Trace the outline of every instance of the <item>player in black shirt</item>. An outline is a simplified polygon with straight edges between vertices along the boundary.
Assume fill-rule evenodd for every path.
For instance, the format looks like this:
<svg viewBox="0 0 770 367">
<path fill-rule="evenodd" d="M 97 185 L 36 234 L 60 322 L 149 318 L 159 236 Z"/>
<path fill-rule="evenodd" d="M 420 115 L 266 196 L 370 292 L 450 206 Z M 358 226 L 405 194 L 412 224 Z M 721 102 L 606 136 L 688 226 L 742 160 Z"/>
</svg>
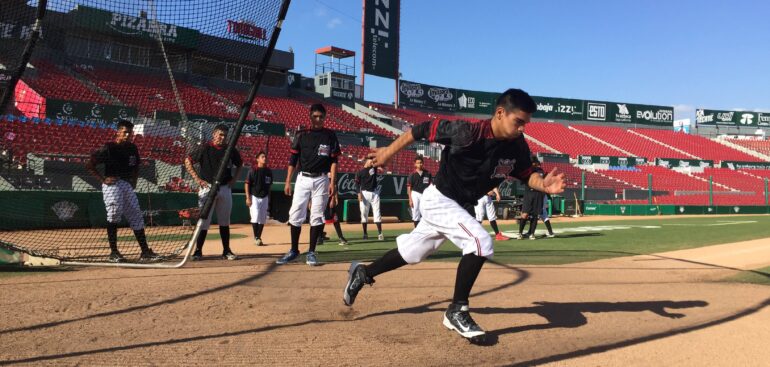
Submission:
<svg viewBox="0 0 770 367">
<path fill-rule="evenodd" d="M 246 204 L 250 209 L 250 215 L 255 241 L 255 245 L 260 246 L 264 245 L 261 236 L 266 221 L 269 202 L 269 194 L 273 179 L 272 171 L 267 167 L 266 160 L 266 154 L 263 150 L 257 153 L 257 167 L 253 167 L 250 171 L 245 182 L 244 190 L 246 198 Z"/>
<path fill-rule="evenodd" d="M 419 156 L 415 158 L 415 171 L 408 177 L 407 184 L 407 194 L 409 202 L 409 205 L 412 211 L 412 217 L 415 228 L 418 225 L 421 218 L 420 206 L 423 191 L 432 183 L 433 178 L 430 172 L 424 170 L 424 162 L 422 157 Z"/>
<path fill-rule="evenodd" d="M 145 233 L 143 216 L 139 204 L 137 196 L 134 190 L 136 186 L 141 162 L 137 146 L 131 141 L 133 136 L 133 124 L 127 120 L 122 120 L 117 123 L 116 137 L 114 142 L 109 142 L 93 153 L 87 165 L 87 169 L 102 182 L 103 199 L 107 213 L 107 235 L 111 252 L 108 259 L 112 263 L 124 262 L 125 258 L 118 252 L 117 241 L 118 224 L 124 215 L 135 235 L 141 249 L 140 261 L 155 260 L 161 258 L 148 247 Z M 96 166 L 104 164 L 104 175 L 97 170 Z"/>
<path fill-rule="evenodd" d="M 523 204 L 521 217 L 519 220 L 519 231 L 516 237 L 517 239 L 526 238 L 533 240 L 537 239 L 535 233 L 539 219 L 543 220 L 548 230 L 548 237 L 554 237 L 553 231 L 549 219 L 545 210 L 545 203 L 547 199 L 547 194 L 536 190 L 525 185 L 525 191 L 523 199 Z M 540 167 L 540 163 L 536 155 L 532 155 L 531 159 L 536 170 L 536 175 L 545 176 L 545 174 Z M 527 235 L 522 234 L 527 222 L 529 222 L 530 226 Z"/>
<path fill-rule="evenodd" d="M 223 246 L 223 252 L 222 257 L 227 260 L 237 260 L 238 258 L 231 250 L 229 246 L 230 232 L 230 218 L 232 207 L 232 187 L 242 168 L 242 159 L 237 149 L 233 149 L 226 168 L 220 180 L 221 185 L 216 195 L 214 206 L 208 217 L 204 219 L 192 259 L 196 262 L 202 258 L 202 250 L 214 211 L 216 210 L 220 234 Z M 185 166 L 187 171 L 199 185 L 198 195 L 199 199 L 199 206 L 203 207 L 220 163 L 224 157 L 227 146 L 226 141 L 228 126 L 221 124 L 215 127 L 212 133 L 212 139 L 209 143 L 200 145 L 192 151 L 185 161 Z M 196 171 L 194 164 L 198 163 L 200 168 Z M 235 175 L 231 170 L 235 166 Z"/>
<path fill-rule="evenodd" d="M 292 203 L 289 214 L 289 222 L 291 229 L 291 250 L 275 263 L 284 264 L 296 260 L 299 255 L 299 238 L 302 225 L 306 219 L 308 202 L 311 201 L 310 216 L 309 250 L 306 256 L 306 264 L 313 266 L 318 265 L 317 255 L 315 251 L 318 239 L 322 235 L 324 227 L 324 211 L 329 201 L 329 196 L 333 196 L 336 192 L 337 159 L 340 154 L 340 148 L 335 132 L 323 127 L 326 115 L 326 111 L 323 105 L 315 104 L 310 107 L 311 128 L 297 133 L 291 147 L 291 153 L 284 192 L 288 196 L 293 196 Z M 292 194 L 291 179 L 298 162 L 300 166 L 296 181 L 296 191 Z"/>
<path fill-rule="evenodd" d="M 423 192 L 422 221 L 411 233 L 398 236 L 397 247 L 367 266 L 354 262 L 350 267 L 349 278 L 343 293 L 345 305 L 352 305 L 364 284 L 373 284 L 375 276 L 408 264 L 419 263 L 436 250 L 447 239 L 462 249 L 463 255 L 458 266 L 453 300 L 445 314 L 443 323 L 448 328 L 456 331 L 472 342 L 482 342 L 486 334 L 473 320 L 469 312 L 468 300 L 471 289 L 486 259 L 493 254 L 493 242 L 488 232 L 466 209 L 476 203 L 478 199 L 511 175 L 539 191 L 558 193 L 564 190 L 564 176 L 554 171 L 544 178 L 533 174 L 528 146 L 523 135 L 524 128 L 536 110 L 536 103 L 525 91 L 510 88 L 498 98 L 492 119 L 474 123 L 462 121 L 449 121 L 437 120 L 418 124 L 387 147 L 378 149 L 370 154 L 376 167 L 387 164 L 395 154 L 415 141 L 424 139 L 444 145 L 440 167 L 433 184 Z"/>
<path fill-rule="evenodd" d="M 371 159 L 365 159 L 364 168 L 356 173 L 355 179 L 358 189 L 358 198 L 361 218 L 360 219 L 363 230 L 363 239 L 368 239 L 367 225 L 369 210 L 371 208 L 373 212 L 374 221 L 378 231 L 378 240 L 383 241 L 384 237 L 382 233 L 380 203 L 379 191 L 377 190 L 378 182 L 378 169 L 372 165 Z"/>
</svg>

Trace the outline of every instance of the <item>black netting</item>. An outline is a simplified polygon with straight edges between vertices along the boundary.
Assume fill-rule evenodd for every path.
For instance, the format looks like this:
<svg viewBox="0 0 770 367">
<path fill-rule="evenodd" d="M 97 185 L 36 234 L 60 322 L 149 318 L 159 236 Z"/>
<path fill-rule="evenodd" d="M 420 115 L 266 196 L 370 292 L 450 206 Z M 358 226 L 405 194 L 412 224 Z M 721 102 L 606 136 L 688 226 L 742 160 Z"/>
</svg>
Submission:
<svg viewBox="0 0 770 367">
<path fill-rule="evenodd" d="M 107 216 L 101 182 L 86 169 L 92 153 L 116 138 L 116 122 L 123 119 L 132 121 L 141 163 L 135 188 L 149 246 L 157 253 L 170 258 L 181 253 L 191 237 L 197 218 L 197 185 L 184 169 L 183 161 L 192 149 L 208 140 L 214 125 L 223 122 L 234 126 L 275 31 L 283 0 L 126 0 L 34 1 L 4 0 L 0 2 L 0 91 L 7 96 L 0 123 L 0 244 L 26 253 L 71 261 L 104 262 L 108 257 Z M 289 143 L 281 126 L 262 124 L 257 112 L 249 112 L 243 136 L 237 144 L 247 164 L 254 160 L 256 151 L 267 148 L 268 139 L 279 148 Z M 137 240 L 124 215 L 119 224 L 118 247 L 127 260 L 139 259 Z M 263 79 L 285 87 L 286 67 L 272 67 L 272 57 Z M 18 82 L 13 78 L 27 57 L 28 63 Z M 121 198 L 122 206 L 130 207 L 130 198 Z M 39 37 L 35 40 L 36 23 L 40 25 Z M 104 175 L 104 166 L 96 167 Z"/>
</svg>

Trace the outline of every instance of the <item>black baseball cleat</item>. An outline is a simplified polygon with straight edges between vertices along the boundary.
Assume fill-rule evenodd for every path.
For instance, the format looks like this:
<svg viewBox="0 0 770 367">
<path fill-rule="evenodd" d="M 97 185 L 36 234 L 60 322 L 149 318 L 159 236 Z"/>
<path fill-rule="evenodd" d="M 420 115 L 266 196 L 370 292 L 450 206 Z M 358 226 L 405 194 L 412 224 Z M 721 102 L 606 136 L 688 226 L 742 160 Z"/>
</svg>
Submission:
<svg viewBox="0 0 770 367">
<path fill-rule="evenodd" d="M 139 257 L 140 262 L 149 262 L 158 261 L 163 259 L 163 257 L 155 253 L 150 249 L 141 252 L 140 259 Z"/>
<path fill-rule="evenodd" d="M 374 279 L 366 275 L 365 266 L 355 261 L 351 263 L 349 270 L 349 278 L 343 293 L 343 300 L 346 306 L 352 306 L 358 293 L 365 284 L 374 285 Z"/>
<path fill-rule="evenodd" d="M 126 261 L 122 254 L 121 254 L 117 251 L 112 251 L 108 257 L 108 261 L 112 263 L 122 263 Z"/>
<path fill-rule="evenodd" d="M 486 339 L 486 333 L 472 318 L 470 314 L 468 305 L 461 305 L 452 303 L 444 314 L 443 325 L 449 329 L 455 331 L 474 344 L 484 343 Z"/>
</svg>

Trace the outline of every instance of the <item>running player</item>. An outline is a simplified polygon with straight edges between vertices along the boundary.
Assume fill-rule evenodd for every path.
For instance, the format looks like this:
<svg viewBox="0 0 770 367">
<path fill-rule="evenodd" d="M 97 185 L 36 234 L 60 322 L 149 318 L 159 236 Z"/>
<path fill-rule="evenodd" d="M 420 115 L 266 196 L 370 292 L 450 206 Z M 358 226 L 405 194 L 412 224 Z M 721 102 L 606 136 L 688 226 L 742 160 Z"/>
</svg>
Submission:
<svg viewBox="0 0 770 367">
<path fill-rule="evenodd" d="M 378 182 L 378 169 L 372 165 L 372 160 L 367 158 L 364 164 L 364 168 L 357 172 L 355 177 L 355 181 L 358 187 L 358 197 L 361 219 L 361 223 L 363 231 L 363 239 L 368 239 L 367 226 L 369 211 L 371 207 L 373 213 L 373 219 L 378 231 L 378 240 L 383 241 L 384 237 L 382 233 L 380 203 L 379 190 L 377 190 Z"/>
<path fill-rule="evenodd" d="M 114 141 L 107 143 L 92 154 L 86 168 L 102 183 L 103 200 L 107 214 L 107 236 L 111 252 L 108 258 L 109 262 L 118 263 L 126 261 L 117 246 L 117 239 L 118 225 L 122 217 L 125 217 L 133 231 L 141 250 L 140 261 L 148 261 L 160 259 L 148 246 L 144 226 L 144 221 L 136 193 L 134 192 L 139 176 L 139 169 L 141 161 L 137 146 L 132 142 L 133 132 L 133 124 L 126 120 L 120 120 L 117 124 L 117 129 Z M 96 166 L 104 164 L 104 175 L 97 170 Z"/>
<path fill-rule="evenodd" d="M 222 257 L 227 260 L 237 260 L 238 258 L 231 250 L 229 245 L 230 235 L 230 219 L 232 208 L 232 188 L 241 171 L 242 165 L 242 159 L 238 150 L 234 148 L 220 181 L 221 185 L 216 195 L 213 208 L 208 217 L 204 219 L 192 259 L 197 261 L 202 259 L 202 250 L 212 218 L 214 210 L 216 210 L 220 234 L 223 247 Z M 219 166 L 223 158 L 227 147 L 226 142 L 228 127 L 223 123 L 215 127 L 212 133 L 212 140 L 207 144 L 201 145 L 194 149 L 185 160 L 185 166 L 187 171 L 199 185 L 198 195 L 199 199 L 199 206 L 203 207 Z M 198 172 L 193 165 L 197 163 L 201 166 Z M 235 174 L 231 171 L 235 166 Z"/>
<path fill-rule="evenodd" d="M 433 184 L 424 191 L 422 199 L 422 221 L 412 232 L 397 237 L 397 247 L 367 266 L 353 261 L 350 267 L 348 280 L 343 293 L 344 303 L 349 306 L 353 304 L 358 293 L 365 284 L 373 284 L 376 276 L 408 264 L 417 264 L 437 250 L 447 238 L 462 250 L 463 255 L 458 266 L 453 299 L 444 316 L 443 324 L 473 342 L 484 342 L 486 333 L 475 323 L 470 314 L 468 301 L 471 289 L 486 259 L 493 255 L 493 242 L 488 233 L 465 208 L 477 202 L 478 198 L 497 186 L 509 176 L 514 176 L 538 190 L 550 193 L 561 193 L 564 188 L 564 175 L 554 170 L 546 178 L 532 174 L 529 149 L 522 133 L 536 107 L 534 100 L 524 91 L 510 88 L 498 98 L 493 117 L 489 120 L 477 122 L 435 120 L 416 125 L 412 130 L 402 135 L 388 147 L 378 149 L 370 154 L 376 167 L 387 164 L 395 154 L 415 141 L 424 139 L 444 145 L 440 167 Z"/>
<path fill-rule="evenodd" d="M 273 181 L 272 171 L 267 167 L 266 160 L 266 154 L 263 150 L 257 153 L 257 167 L 251 169 L 245 182 L 244 190 L 246 198 L 246 204 L 249 208 L 255 243 L 256 246 L 263 246 L 264 244 L 261 237 L 267 218 L 270 188 Z"/>
<path fill-rule="evenodd" d="M 340 148 L 335 132 L 324 127 L 324 121 L 326 117 L 326 110 L 322 104 L 315 104 L 310 107 L 311 129 L 298 132 L 292 144 L 290 160 L 288 165 L 286 182 L 284 192 L 288 196 L 292 196 L 291 179 L 298 162 L 302 170 L 297 174 L 296 185 L 296 190 L 293 194 L 292 203 L 289 213 L 289 222 L 291 229 L 291 250 L 275 263 L 284 264 L 296 260 L 299 256 L 299 239 L 302 225 L 306 219 L 308 202 L 311 201 L 310 218 L 309 250 L 306 256 L 306 264 L 313 266 L 318 265 L 317 255 L 315 251 L 318 240 L 324 230 L 324 210 L 328 204 L 329 196 L 334 196 L 336 192 L 336 180 L 337 160 L 340 153 Z"/>
<path fill-rule="evenodd" d="M 414 163 L 415 167 L 415 171 L 408 177 L 407 184 L 407 194 L 411 210 L 411 212 L 415 229 L 419 223 L 421 218 L 420 206 L 423 191 L 432 183 L 432 174 L 424 169 L 424 162 L 422 156 L 417 156 Z"/>
<path fill-rule="evenodd" d="M 501 199 L 500 193 L 497 186 L 480 198 L 474 208 L 476 219 L 479 223 L 483 222 L 485 213 L 495 234 L 495 240 L 504 241 L 511 239 L 502 234 L 499 230 L 496 220 L 496 210 L 494 205 L 494 201 L 499 203 Z"/>
</svg>

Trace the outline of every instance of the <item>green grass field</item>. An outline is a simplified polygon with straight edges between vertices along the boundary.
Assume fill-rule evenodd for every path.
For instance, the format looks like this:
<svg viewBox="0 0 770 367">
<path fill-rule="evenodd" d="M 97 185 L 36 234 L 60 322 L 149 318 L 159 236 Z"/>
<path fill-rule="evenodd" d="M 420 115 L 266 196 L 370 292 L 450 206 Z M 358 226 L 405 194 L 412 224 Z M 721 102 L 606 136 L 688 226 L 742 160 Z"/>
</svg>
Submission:
<svg viewBox="0 0 770 367">
<path fill-rule="evenodd" d="M 550 239 L 495 241 L 495 261 L 514 264 L 559 265 L 607 258 L 655 253 L 763 238 L 770 238 L 770 216 L 709 217 L 683 218 L 668 216 L 641 220 L 619 221 L 604 221 L 573 223 L 565 222 L 553 224 L 558 237 Z M 356 260 L 372 260 L 395 246 L 395 236 L 401 233 L 394 231 L 385 231 L 386 242 L 355 240 L 361 238 L 361 232 L 345 234 L 351 245 L 338 247 L 334 230 L 327 226 L 327 230 L 333 239 L 319 248 L 320 259 L 325 262 L 336 262 Z M 459 249 L 447 241 L 430 260 L 458 260 Z M 511 226 L 502 226 L 501 231 L 511 234 L 519 230 Z M 538 233 L 542 238 L 546 227 L 541 223 L 538 227 Z M 376 230 L 370 229 L 369 234 L 376 238 Z"/>
<path fill-rule="evenodd" d="M 749 283 L 768 285 L 770 285 L 770 267 L 764 267 L 766 268 L 756 269 L 752 271 L 745 271 L 726 279 L 726 281 L 732 282 Z"/>
</svg>

